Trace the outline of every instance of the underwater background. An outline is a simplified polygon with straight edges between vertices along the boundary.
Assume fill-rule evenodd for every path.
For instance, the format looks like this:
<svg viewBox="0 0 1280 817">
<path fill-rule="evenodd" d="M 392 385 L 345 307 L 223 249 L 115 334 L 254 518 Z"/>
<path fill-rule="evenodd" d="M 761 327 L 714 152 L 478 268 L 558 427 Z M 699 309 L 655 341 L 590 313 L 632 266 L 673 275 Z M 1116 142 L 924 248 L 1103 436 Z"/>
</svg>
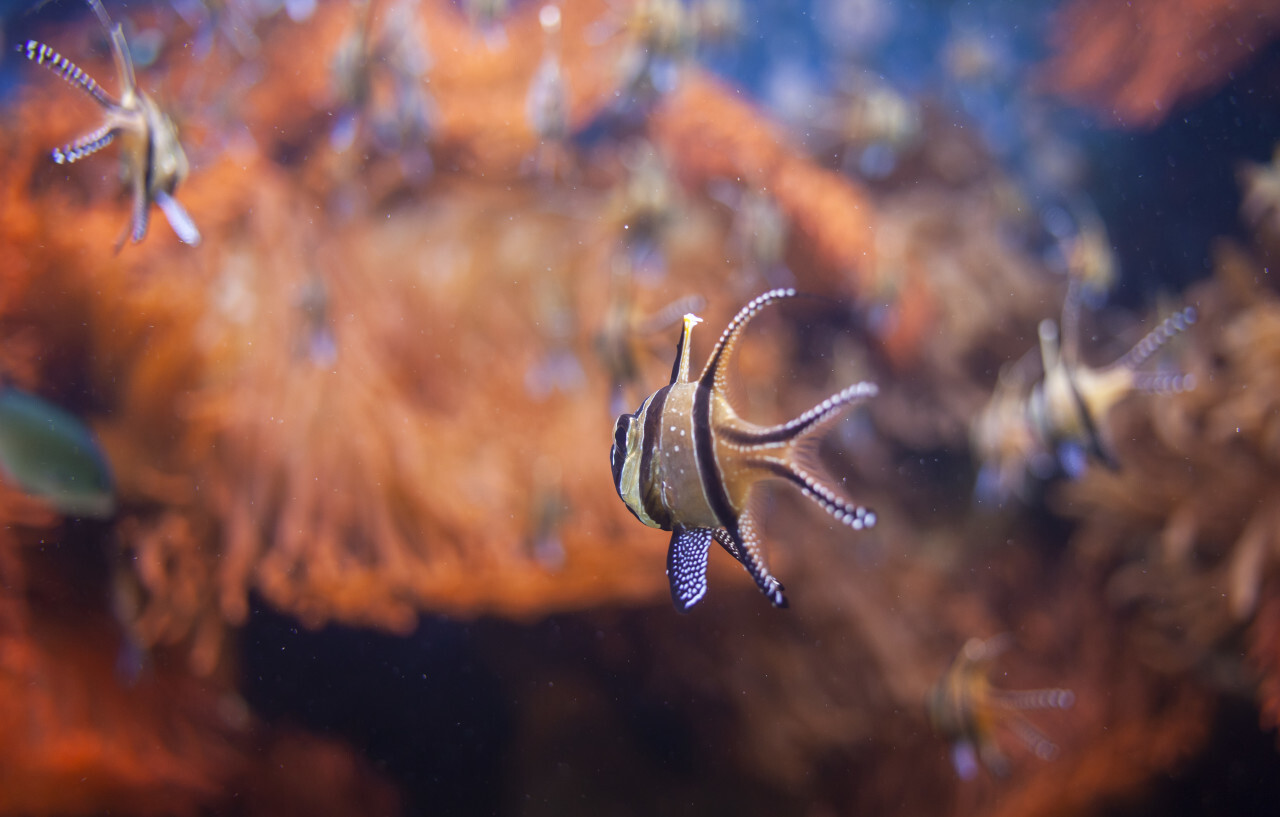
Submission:
<svg viewBox="0 0 1280 817">
<path fill-rule="evenodd" d="M 0 814 L 572 814 L 1202 815 L 1280 812 L 1280 294 L 1280 4 L 1272 0 L 1099 0 L 946 2 L 731 0 L 356 0 L 105 0 L 154 115 L 122 83 L 107 23 L 85 2 L 5 2 L 0 164 Z M 769 567 L 785 583 L 790 609 L 775 609 L 721 547 L 711 548 L 708 595 L 684 615 L 671 608 L 665 533 L 642 525 L 620 500 L 607 462 L 615 419 L 669 382 L 683 313 L 704 317 L 691 351 L 698 372 L 724 326 L 753 297 L 779 286 L 811 293 L 760 313 L 738 347 L 732 405 L 757 424 L 783 423 L 860 380 L 879 388 L 826 433 L 811 457 L 843 494 L 875 510 L 875 527 L 853 531 L 780 480 L 754 498 Z M 156 141 L 171 120 L 181 147 Z"/>
</svg>

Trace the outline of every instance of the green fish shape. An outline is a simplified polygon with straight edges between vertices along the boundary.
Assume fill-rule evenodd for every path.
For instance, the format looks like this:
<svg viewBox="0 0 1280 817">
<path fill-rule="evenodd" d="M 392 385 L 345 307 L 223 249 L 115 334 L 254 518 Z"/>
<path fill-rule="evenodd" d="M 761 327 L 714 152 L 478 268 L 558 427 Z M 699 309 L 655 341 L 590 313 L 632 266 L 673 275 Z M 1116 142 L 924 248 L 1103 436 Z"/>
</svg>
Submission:
<svg viewBox="0 0 1280 817">
<path fill-rule="evenodd" d="M 74 517 L 103 518 L 110 516 L 115 510 L 114 484 L 107 461 L 91 431 L 75 416 L 40 398 L 10 386 L 0 386 L 0 476 L 27 493 L 45 500 L 59 513 Z"/>
</svg>

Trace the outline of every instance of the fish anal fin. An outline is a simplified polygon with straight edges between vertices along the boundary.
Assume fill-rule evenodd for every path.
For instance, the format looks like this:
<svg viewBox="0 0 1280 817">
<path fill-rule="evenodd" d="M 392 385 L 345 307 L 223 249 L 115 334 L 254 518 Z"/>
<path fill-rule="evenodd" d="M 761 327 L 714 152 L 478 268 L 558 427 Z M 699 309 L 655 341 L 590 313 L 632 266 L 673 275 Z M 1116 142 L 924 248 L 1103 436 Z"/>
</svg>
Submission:
<svg viewBox="0 0 1280 817">
<path fill-rule="evenodd" d="M 739 517 L 735 525 L 728 529 L 720 529 L 716 531 L 716 540 L 745 567 L 759 588 L 775 607 L 785 608 L 789 606 L 782 583 L 774 577 L 765 563 L 758 525 L 755 513 L 748 507 Z"/>
<path fill-rule="evenodd" d="M 677 528 L 673 532 L 667 556 L 667 574 L 669 579 L 672 601 L 679 612 L 687 612 L 704 597 L 707 589 L 707 580 L 706 576 L 710 543 L 713 538 L 713 530 L 708 528 Z"/>
</svg>

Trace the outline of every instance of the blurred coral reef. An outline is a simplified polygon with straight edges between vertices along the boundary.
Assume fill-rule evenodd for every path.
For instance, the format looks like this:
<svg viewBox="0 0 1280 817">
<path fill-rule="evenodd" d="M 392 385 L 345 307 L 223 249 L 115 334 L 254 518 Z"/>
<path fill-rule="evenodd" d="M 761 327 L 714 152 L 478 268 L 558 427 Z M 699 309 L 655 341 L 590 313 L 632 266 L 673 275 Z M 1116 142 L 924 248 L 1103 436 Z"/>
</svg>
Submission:
<svg viewBox="0 0 1280 817">
<path fill-rule="evenodd" d="M 1184 105 L 1215 90 L 1280 34 L 1280 7 L 1270 0 L 1141 0 L 1119 4 L 1106 0 L 1070 0 L 1063 6 L 1053 39 L 1056 54 L 1041 70 L 1046 89 L 1094 110 L 1105 120 L 1123 127 L 1152 127 Z"/>
<path fill-rule="evenodd" d="M 1280 726 L 1279 457 L 1280 299 L 1262 270 L 1278 256 L 1274 229 L 1219 247 L 1215 275 L 1181 296 L 1201 318 L 1169 351 L 1198 381 L 1186 394 L 1130 397 L 1103 419 L 1121 464 L 1040 486 L 1045 504 L 976 507 L 967 440 L 1002 366 L 1035 349 L 1037 322 L 1059 314 L 1067 286 L 1039 245 L 1042 230 L 1017 181 L 969 130 L 922 126 L 920 153 L 875 185 L 827 166 L 738 89 L 697 66 L 695 42 L 669 48 L 675 87 L 626 97 L 640 69 L 619 57 L 654 31 L 660 3 L 564 2 L 557 44 L 569 111 L 561 162 L 531 161 L 544 145 L 526 112 L 530 83 L 548 52 L 537 3 L 519 3 L 480 30 L 450 1 L 320 3 L 309 19 L 255 18 L 234 42 L 191 26 L 163 4 L 130 10 L 132 28 L 167 32 L 158 60 L 139 74 L 178 120 L 193 170 L 177 194 L 205 237 L 195 250 L 162 229 L 113 256 L 125 209 L 107 151 L 70 169 L 52 164 L 48 151 L 84 129 L 87 107 L 53 77 L 32 70 L 0 136 L 0 359 L 5 379 L 73 410 L 93 426 L 115 472 L 120 511 L 110 522 L 63 521 L 37 500 L 0 485 L 0 721 L 8 738 L 0 767 L 0 814 L 397 813 L 404 804 L 392 781 L 354 746 L 261 716 L 241 696 L 242 632 L 262 607 L 290 616 L 301 628 L 368 627 L 408 637 L 426 615 L 478 623 L 482 651 L 519 700 L 501 799 L 519 814 L 765 812 L 1085 815 L 1134 796 L 1204 748 L 1222 696 L 1256 697 L 1266 727 Z M 823 298 L 763 316 L 744 341 L 738 407 L 760 423 L 796 415 L 836 388 L 869 378 L 881 394 L 825 441 L 821 457 L 849 493 L 879 512 L 876 530 L 853 537 L 783 489 L 766 495 L 765 536 L 795 609 L 770 611 L 737 565 L 713 554 L 711 595 L 692 616 L 671 613 L 663 568 L 666 537 L 637 524 L 616 496 L 605 460 L 617 401 L 631 405 L 668 378 L 675 333 L 641 329 L 677 301 L 719 326 L 778 275 Z M 1100 108 L 1126 125 L 1149 125 L 1223 78 L 1280 26 L 1269 3 L 1104 4 L 1075 0 L 1060 12 L 1058 55 L 1041 68 L 1053 92 Z M 963 643 L 1010 632 L 1000 688 L 1071 688 L 1076 706 L 1035 717 L 1060 752 L 1051 763 L 1010 744 L 1010 777 L 957 781 L 923 703 Z M 112 75 L 94 20 L 39 33 L 96 77 Z M 1097 360 L 1137 339 L 1145 316 L 1111 307 L 1085 313 Z M 766 196 L 783 244 L 757 265 L 740 233 L 743 201 Z M 1273 221 L 1264 166 L 1253 167 L 1253 224 Z M 334 66 L 344 46 L 367 52 Z"/>
</svg>

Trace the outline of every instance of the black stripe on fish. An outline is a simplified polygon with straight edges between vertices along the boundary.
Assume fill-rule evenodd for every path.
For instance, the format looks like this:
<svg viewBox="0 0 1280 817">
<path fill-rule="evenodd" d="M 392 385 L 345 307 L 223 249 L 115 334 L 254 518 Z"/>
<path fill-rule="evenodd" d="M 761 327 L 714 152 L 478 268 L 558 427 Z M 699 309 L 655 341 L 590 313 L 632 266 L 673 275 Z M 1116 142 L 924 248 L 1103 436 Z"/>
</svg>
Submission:
<svg viewBox="0 0 1280 817">
<path fill-rule="evenodd" d="M 1077 385 L 1074 369 L 1068 369 L 1066 373 L 1066 381 L 1074 404 L 1079 414 L 1085 433 L 1089 451 L 1096 457 L 1109 469 L 1113 471 L 1119 470 L 1119 462 L 1102 440 L 1098 427 Z"/>
<path fill-rule="evenodd" d="M 664 530 L 672 529 L 672 520 L 670 512 L 663 501 L 660 486 L 652 485 L 652 459 L 657 449 L 663 418 L 663 411 L 670 386 L 666 386 L 654 393 L 647 403 L 643 415 L 644 421 L 641 442 L 641 455 L 639 475 L 641 500 L 645 511 Z"/>
<path fill-rule="evenodd" d="M 695 457 L 700 481 L 709 507 L 720 524 L 733 532 L 737 515 L 728 496 L 723 477 L 714 452 L 715 434 L 711 421 L 711 405 L 712 389 L 700 382 L 695 391 L 692 410 L 693 416 L 693 430 Z"/>
</svg>

